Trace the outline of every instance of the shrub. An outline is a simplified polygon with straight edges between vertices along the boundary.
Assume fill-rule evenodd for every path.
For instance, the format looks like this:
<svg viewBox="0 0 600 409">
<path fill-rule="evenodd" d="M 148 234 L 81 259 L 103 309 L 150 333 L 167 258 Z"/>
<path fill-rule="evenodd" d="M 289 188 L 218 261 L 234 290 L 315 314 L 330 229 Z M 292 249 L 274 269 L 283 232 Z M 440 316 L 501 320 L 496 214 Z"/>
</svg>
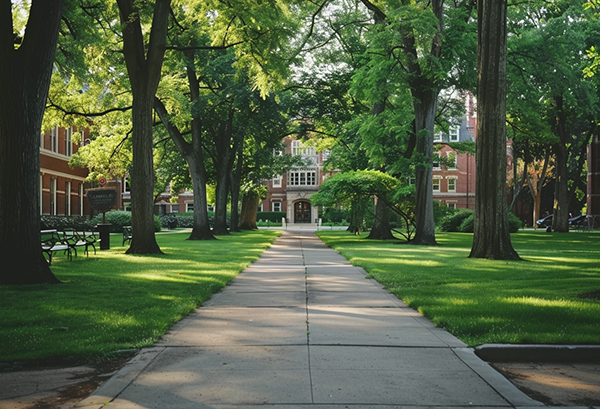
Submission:
<svg viewBox="0 0 600 409">
<path fill-rule="evenodd" d="M 41 218 L 41 230 L 51 229 L 55 229 L 60 230 L 66 228 L 72 228 L 76 230 L 92 230 L 95 225 L 92 221 L 88 216 L 74 216 L 42 215 Z"/>
<path fill-rule="evenodd" d="M 449 214 L 441 219 L 438 227 L 440 231 L 449 232 L 457 232 L 463 221 L 473 214 L 472 210 L 465 209 L 461 209 L 456 211 Z"/>
<path fill-rule="evenodd" d="M 123 229 L 123 226 L 131 226 L 131 212 L 127 211 L 122 211 L 119 210 L 115 211 L 111 211 L 106 213 L 106 222 L 111 224 L 111 232 L 116 233 L 122 233 Z M 154 220 L 155 231 L 161 231 L 161 223 L 159 217 L 155 215 Z M 102 215 L 100 214 L 91 219 L 95 226 L 96 225 L 102 223 Z"/>
<path fill-rule="evenodd" d="M 469 233 L 473 233 L 474 229 L 474 214 L 470 214 L 466 219 L 464 219 L 458 228 L 457 232 Z"/>
<path fill-rule="evenodd" d="M 509 214 L 509 230 L 511 233 L 515 233 L 519 231 L 519 230 L 523 225 L 522 221 L 515 215 L 511 212 Z"/>
<path fill-rule="evenodd" d="M 463 220 L 459 227 L 457 231 L 467 233 L 473 233 L 474 229 L 474 214 L 472 214 Z M 512 213 L 509 213 L 509 232 L 514 233 L 518 232 L 522 224 L 521 220 L 517 216 Z"/>
<path fill-rule="evenodd" d="M 461 209 L 452 208 L 448 207 L 445 205 L 439 205 L 439 202 L 435 201 L 434 202 L 433 210 L 434 214 L 434 223 L 438 226 L 442 219 L 450 215 L 457 213 Z"/>
<path fill-rule="evenodd" d="M 282 218 L 286 218 L 286 213 L 284 212 L 258 212 L 257 215 L 257 220 L 261 220 L 265 221 L 276 222 L 281 223 Z"/>
<path fill-rule="evenodd" d="M 349 219 L 350 217 L 349 211 L 345 209 L 335 208 L 326 208 L 320 212 L 320 217 L 324 223 L 326 222 L 339 223 L 345 219 Z"/>
</svg>

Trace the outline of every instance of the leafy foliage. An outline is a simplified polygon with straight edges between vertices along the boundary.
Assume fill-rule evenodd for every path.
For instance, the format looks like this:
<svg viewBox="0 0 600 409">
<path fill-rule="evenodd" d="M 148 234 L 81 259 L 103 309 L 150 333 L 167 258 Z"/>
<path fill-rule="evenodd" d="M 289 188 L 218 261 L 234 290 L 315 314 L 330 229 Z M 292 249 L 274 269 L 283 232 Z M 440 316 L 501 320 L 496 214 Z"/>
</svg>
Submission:
<svg viewBox="0 0 600 409">
<path fill-rule="evenodd" d="M 127 211 L 122 211 L 119 210 L 115 211 L 106 212 L 106 222 L 111 224 L 111 233 L 122 233 L 123 229 L 123 226 L 131 226 L 132 219 L 131 218 L 131 212 Z M 160 218 L 155 215 L 154 218 L 154 223 L 155 231 L 157 232 L 161 231 L 161 225 Z M 95 225 L 102 223 L 102 216 L 103 215 L 99 214 L 92 219 L 92 223 Z"/>
</svg>

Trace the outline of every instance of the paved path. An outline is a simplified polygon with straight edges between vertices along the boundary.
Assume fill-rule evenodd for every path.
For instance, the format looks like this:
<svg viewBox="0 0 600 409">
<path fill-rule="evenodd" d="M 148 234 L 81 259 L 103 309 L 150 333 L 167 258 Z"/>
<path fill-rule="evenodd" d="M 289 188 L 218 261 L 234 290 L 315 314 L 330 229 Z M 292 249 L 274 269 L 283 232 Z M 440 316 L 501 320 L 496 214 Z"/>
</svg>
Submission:
<svg viewBox="0 0 600 409">
<path fill-rule="evenodd" d="M 286 231 L 262 257 L 207 303 L 174 326 L 154 347 L 143 351 L 97 391 L 77 406 L 98 408 L 107 403 L 110 409 L 172 408 L 219 409 L 263 407 L 288 409 L 305 408 L 339 409 L 394 408 L 526 408 L 544 406 L 526 396 L 479 358 L 459 340 L 433 324 L 383 289 L 377 282 L 365 278 L 364 270 L 352 266 L 334 250 L 328 248 L 311 231 Z"/>
</svg>

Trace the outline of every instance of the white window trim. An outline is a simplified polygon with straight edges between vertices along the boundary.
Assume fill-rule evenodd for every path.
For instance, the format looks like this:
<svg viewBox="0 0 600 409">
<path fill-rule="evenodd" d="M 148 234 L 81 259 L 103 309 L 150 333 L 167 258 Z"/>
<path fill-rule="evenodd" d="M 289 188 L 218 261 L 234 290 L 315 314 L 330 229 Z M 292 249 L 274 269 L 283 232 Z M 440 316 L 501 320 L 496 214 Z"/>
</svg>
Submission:
<svg viewBox="0 0 600 409">
<path fill-rule="evenodd" d="M 57 191 L 58 179 L 56 178 L 50 178 L 50 215 L 56 215 L 57 213 L 57 196 L 58 192 Z"/>
<path fill-rule="evenodd" d="M 70 157 L 72 156 L 72 150 L 73 152 L 72 145 L 72 127 L 66 127 L 65 130 L 65 156 Z"/>
<path fill-rule="evenodd" d="M 454 151 L 448 151 L 447 153 L 446 151 L 447 158 L 450 160 L 451 155 L 454 154 L 454 166 L 448 166 L 448 169 L 451 170 L 456 170 L 457 168 L 457 164 L 458 154 Z"/>
<path fill-rule="evenodd" d="M 72 182 L 70 181 L 66 181 L 65 184 L 65 215 L 70 216 L 72 213 L 71 191 L 72 186 Z"/>
<path fill-rule="evenodd" d="M 452 142 L 459 142 L 460 138 L 460 126 L 456 125 L 454 125 L 449 127 L 449 141 Z"/>
<path fill-rule="evenodd" d="M 448 185 L 448 192 L 456 192 L 457 182 L 458 177 L 456 177 L 451 176 L 446 178 L 448 182 L 447 187 Z M 450 189 L 450 181 L 453 181 L 454 188 L 452 189 Z"/>
<path fill-rule="evenodd" d="M 432 184 L 433 192 L 440 192 L 441 190 L 441 177 L 437 175 L 434 175 L 433 178 Z M 437 188 L 436 190 L 436 185 L 434 182 L 437 181 Z"/>
<path fill-rule="evenodd" d="M 84 215 L 84 186 L 81 182 L 78 187 L 79 191 L 79 204 L 78 202 L 79 210 L 79 215 Z"/>
<path fill-rule="evenodd" d="M 58 153 L 58 127 L 56 126 L 51 129 L 50 134 L 50 149 L 49 149 L 51 152 Z"/>
<path fill-rule="evenodd" d="M 282 187 L 282 177 L 283 176 L 279 175 L 275 177 L 274 177 L 272 181 L 272 184 L 273 188 L 278 188 Z"/>
</svg>

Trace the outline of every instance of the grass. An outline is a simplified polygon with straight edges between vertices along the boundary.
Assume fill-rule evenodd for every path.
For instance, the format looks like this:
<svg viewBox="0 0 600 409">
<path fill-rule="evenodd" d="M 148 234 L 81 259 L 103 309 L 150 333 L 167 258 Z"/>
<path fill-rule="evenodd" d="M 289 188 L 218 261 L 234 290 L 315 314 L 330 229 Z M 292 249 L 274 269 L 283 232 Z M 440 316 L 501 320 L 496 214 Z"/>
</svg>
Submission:
<svg viewBox="0 0 600 409">
<path fill-rule="evenodd" d="M 600 290 L 600 235 L 577 232 L 566 234 L 525 231 L 512 235 L 513 246 L 525 261 L 496 261 L 468 258 L 472 242 L 472 234 L 456 233 L 438 233 L 437 238 L 440 247 L 414 246 L 391 241 L 371 241 L 345 232 L 325 230 L 317 233 L 327 244 L 337 250 L 354 264 L 364 268 L 387 289 L 432 320 L 435 324 L 446 329 L 471 346 L 487 343 L 542 344 L 600 344 L 600 300 L 579 298 L 578 294 Z"/>
<path fill-rule="evenodd" d="M 121 246 L 121 235 L 111 235 L 111 249 L 86 257 L 82 254 L 70 261 L 63 254 L 55 254 L 51 269 L 64 285 L 0 286 L 0 362 L 4 363 L 33 361 L 40 362 L 82 362 L 106 359 L 143 347 L 152 345 L 169 327 L 200 305 L 223 287 L 271 245 L 279 232 L 263 230 L 222 236 L 216 241 L 187 241 L 188 233 L 172 233 L 157 234 L 157 240 L 165 255 L 147 256 L 132 256 L 124 254 L 126 248 Z"/>
</svg>

